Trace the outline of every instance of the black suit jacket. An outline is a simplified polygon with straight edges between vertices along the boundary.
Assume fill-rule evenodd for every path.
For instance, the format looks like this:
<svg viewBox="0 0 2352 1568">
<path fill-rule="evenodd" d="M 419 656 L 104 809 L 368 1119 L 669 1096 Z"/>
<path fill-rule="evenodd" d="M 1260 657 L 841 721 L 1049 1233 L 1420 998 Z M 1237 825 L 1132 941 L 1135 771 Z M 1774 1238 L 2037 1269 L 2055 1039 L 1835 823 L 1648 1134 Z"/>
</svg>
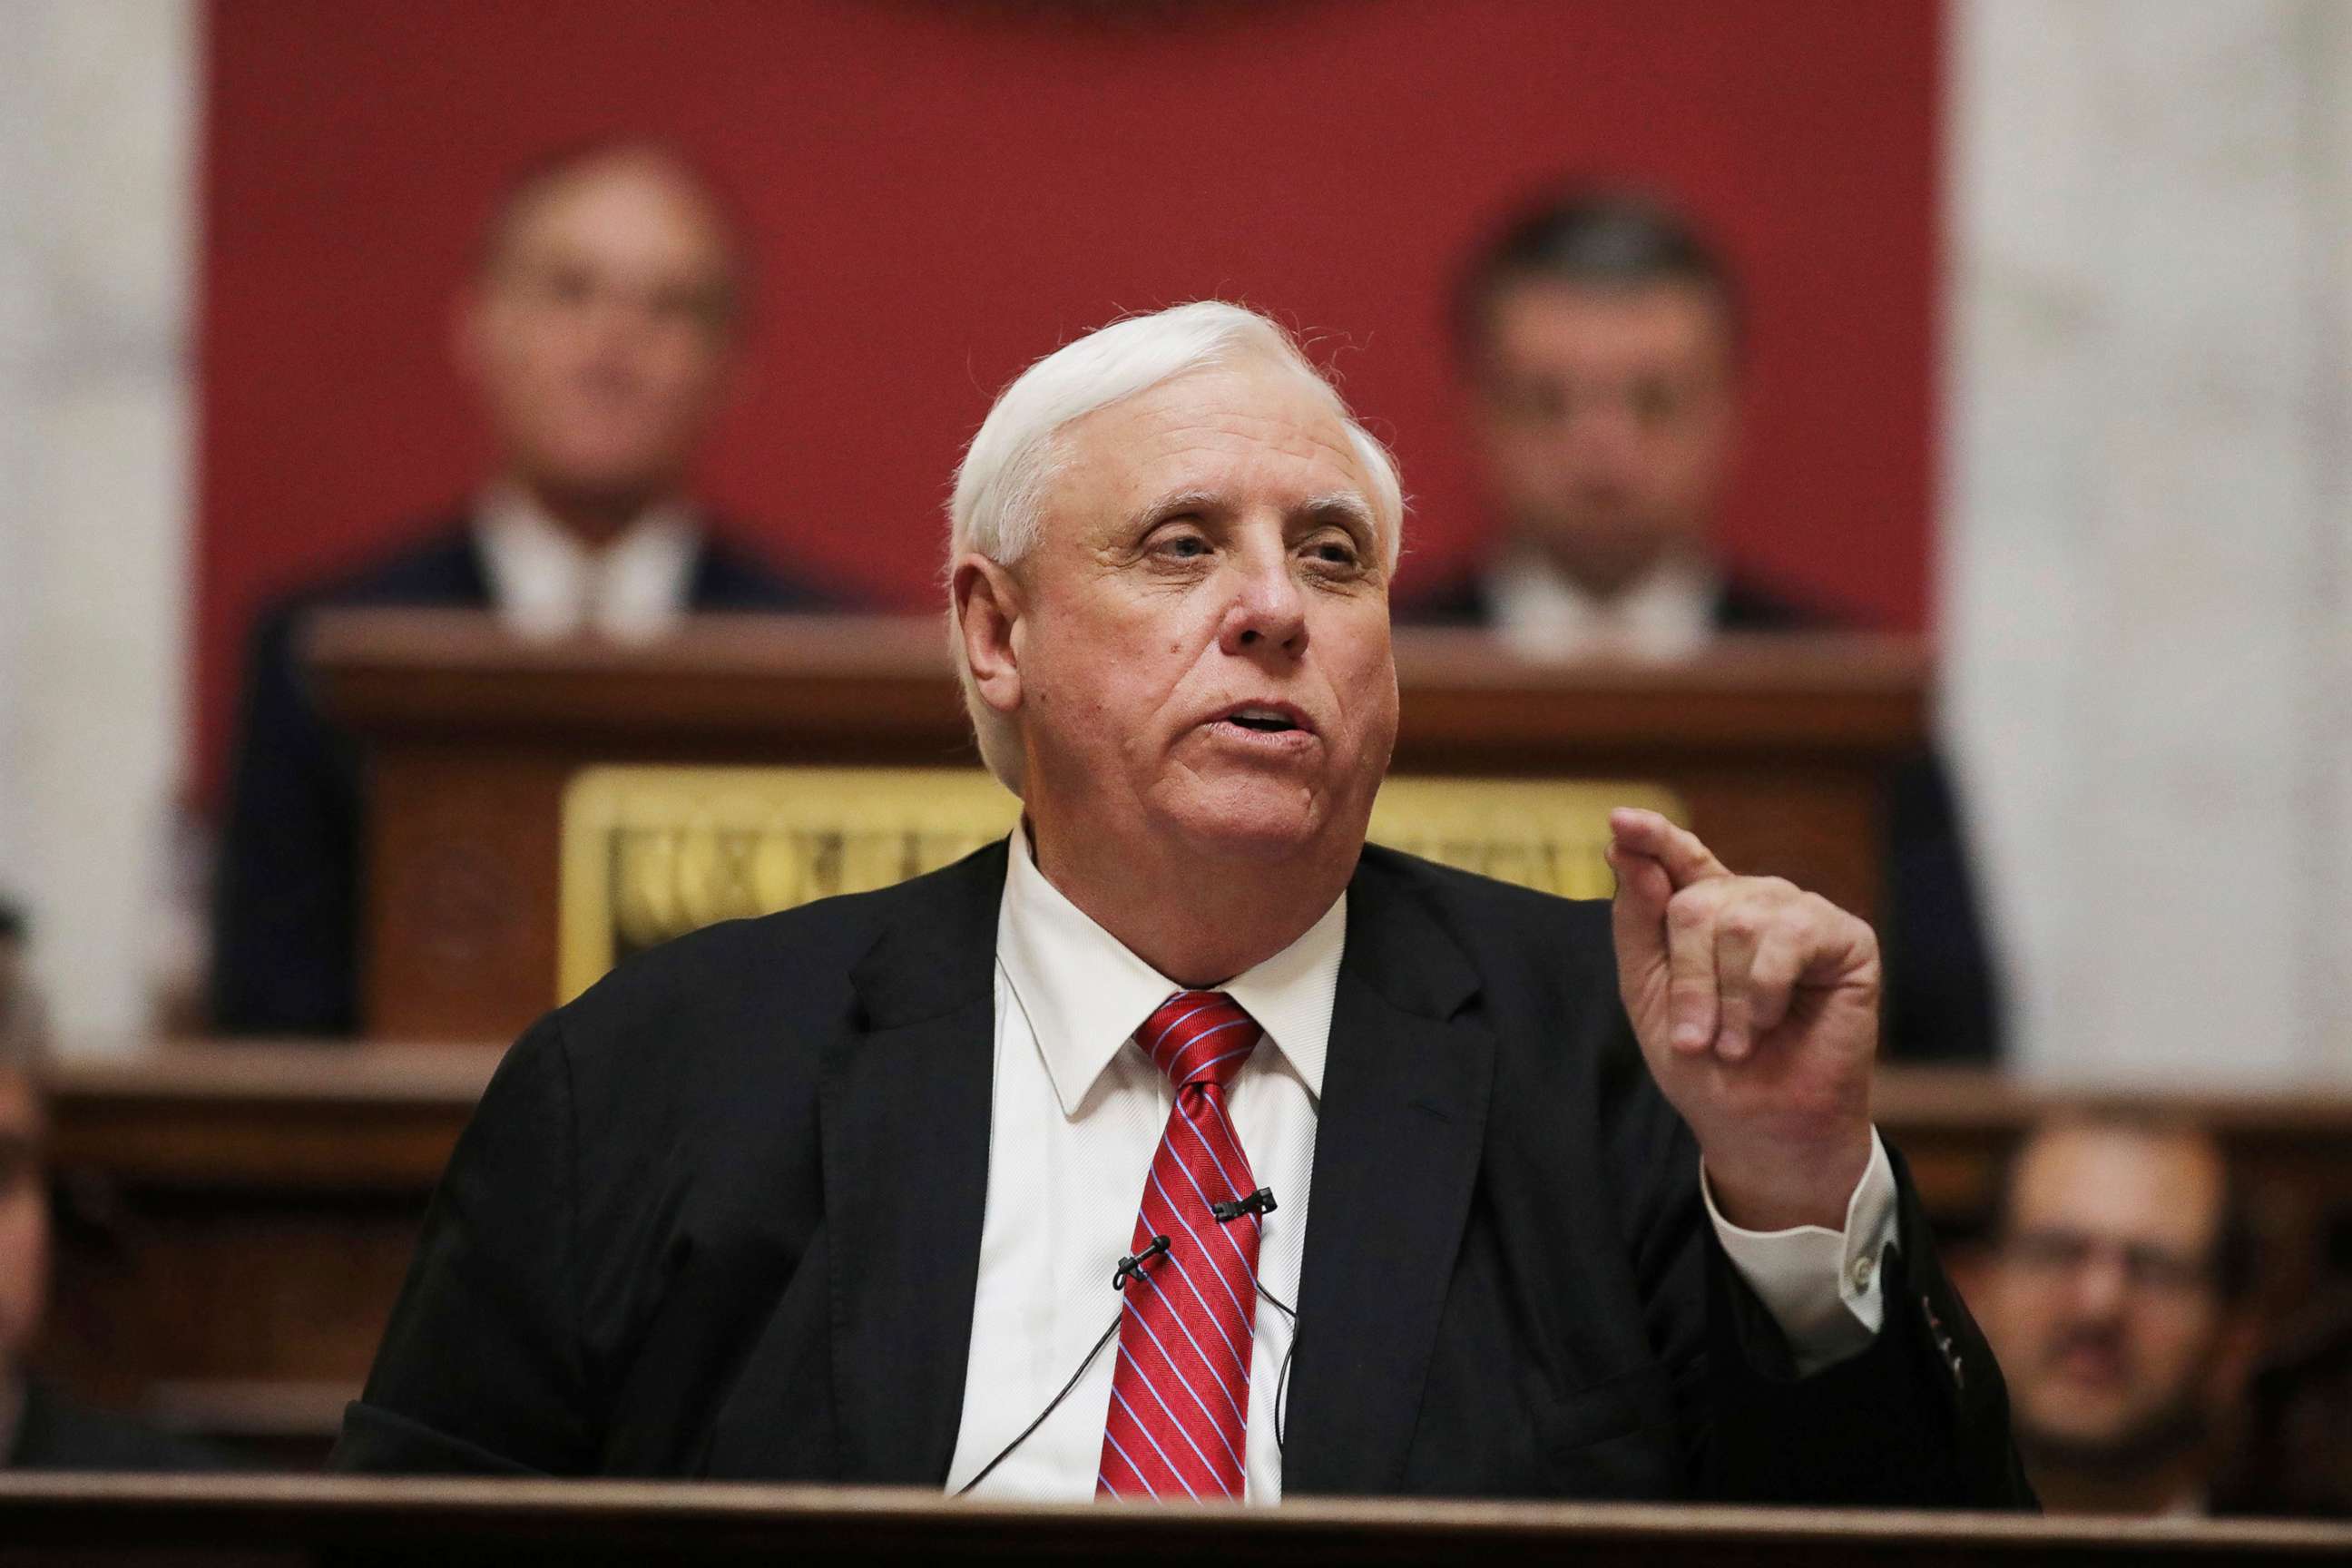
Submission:
<svg viewBox="0 0 2352 1568">
<path fill-rule="evenodd" d="M 1999 1058 L 2002 1047 L 2000 992 L 1950 773 L 1939 752 L 1930 747 L 1903 761 L 1887 782 L 1884 886 L 1876 922 L 1887 971 L 1885 1048 L 1890 1058 L 1906 1061 L 1990 1062 Z M 1725 632 L 1784 632 L 1837 628 L 1839 618 L 1735 577 L 1725 580 L 1713 606 L 1713 625 Z M 1460 626 L 1491 626 L 1497 616 L 1486 578 L 1466 579 L 1399 608 L 1399 623 Z"/>
<path fill-rule="evenodd" d="M 210 1012 L 215 1028 L 240 1034 L 344 1035 L 357 1027 L 358 922 L 362 899 L 361 759 L 353 739 L 325 718 L 312 700 L 299 653 L 301 623 L 319 608 L 391 605 L 488 606 L 489 583 L 470 527 L 458 520 L 445 522 L 425 540 L 347 578 L 297 593 L 262 614 L 252 637 L 215 877 Z M 825 597 L 721 542 L 705 539 L 696 563 L 689 601 L 698 611 L 788 611 L 825 607 Z"/>
<path fill-rule="evenodd" d="M 351 1406 L 333 1463 L 348 1470 L 501 1470 L 943 1485 L 959 1432 L 990 1154 L 993 957 L 1005 846 L 897 888 L 698 931 L 635 961 L 526 1033 L 500 1068 L 454 1155 L 362 1401 Z M 1809 1379 L 1791 1377 L 1780 1332 L 1723 1258 L 1702 1211 L 1694 1142 L 1654 1086 L 1618 1000 L 1606 906 L 1567 902 L 1370 847 L 1353 880 L 1318 1128 L 1285 1458 L 1285 1493 L 1811 1500 L 1965 1506 L 2025 1503 L 1999 1370 L 1937 1265 L 1906 1179 L 1885 1329 L 1867 1352 Z"/>
</svg>

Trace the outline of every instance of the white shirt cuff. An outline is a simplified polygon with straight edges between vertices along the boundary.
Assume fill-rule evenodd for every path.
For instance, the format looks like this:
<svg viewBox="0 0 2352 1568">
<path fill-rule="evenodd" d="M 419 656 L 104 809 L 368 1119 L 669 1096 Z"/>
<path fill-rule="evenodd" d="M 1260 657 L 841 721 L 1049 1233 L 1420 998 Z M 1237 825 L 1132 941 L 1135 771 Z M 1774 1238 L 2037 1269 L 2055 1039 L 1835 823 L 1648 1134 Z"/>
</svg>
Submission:
<svg viewBox="0 0 2352 1568">
<path fill-rule="evenodd" d="M 1850 1198 L 1843 1234 L 1815 1225 L 1772 1232 L 1750 1231 L 1730 1224 L 1718 1211 L 1702 1163 L 1701 1187 L 1708 1216 L 1731 1263 L 1779 1324 L 1789 1344 L 1800 1376 L 1811 1374 L 1868 1348 L 1885 1320 L 1879 1278 L 1885 1249 L 1897 1238 L 1896 1188 L 1885 1148 L 1874 1128 L 1871 1160 Z"/>
</svg>

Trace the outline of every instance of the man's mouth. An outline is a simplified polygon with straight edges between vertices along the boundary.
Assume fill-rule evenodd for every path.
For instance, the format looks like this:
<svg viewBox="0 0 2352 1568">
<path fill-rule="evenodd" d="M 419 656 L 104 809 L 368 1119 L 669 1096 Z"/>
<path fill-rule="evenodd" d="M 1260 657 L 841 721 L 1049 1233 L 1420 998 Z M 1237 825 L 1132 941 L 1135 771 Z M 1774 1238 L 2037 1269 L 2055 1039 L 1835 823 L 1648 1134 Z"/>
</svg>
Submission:
<svg viewBox="0 0 2352 1568">
<path fill-rule="evenodd" d="M 1301 754 L 1315 742 L 1316 728 L 1304 710 L 1291 703 L 1276 700 L 1236 703 L 1208 717 L 1200 727 L 1208 733 L 1221 738 L 1225 744 L 1271 756 Z"/>
<path fill-rule="evenodd" d="M 1225 726 L 1257 736 L 1312 736 L 1316 728 L 1302 708 L 1280 699 L 1256 701 L 1241 701 L 1211 714 L 1204 722 L 1204 727 L 1214 729 Z"/>
<path fill-rule="evenodd" d="M 1281 732 L 1301 728 L 1283 712 L 1268 708 L 1244 708 L 1225 716 L 1227 721 L 1245 729 L 1260 732 Z"/>
</svg>

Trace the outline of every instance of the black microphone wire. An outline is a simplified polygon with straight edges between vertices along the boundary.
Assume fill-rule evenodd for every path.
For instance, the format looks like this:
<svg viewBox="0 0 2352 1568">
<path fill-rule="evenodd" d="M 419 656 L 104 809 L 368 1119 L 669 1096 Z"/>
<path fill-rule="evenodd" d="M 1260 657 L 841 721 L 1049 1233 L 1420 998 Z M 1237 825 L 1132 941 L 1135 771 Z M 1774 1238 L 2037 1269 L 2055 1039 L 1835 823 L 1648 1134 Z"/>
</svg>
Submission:
<svg viewBox="0 0 2352 1568">
<path fill-rule="evenodd" d="M 1070 1394 L 1117 1332 L 1124 1315 L 1123 1307 L 1064 1386 L 1029 1425 L 954 1495 L 960 1498 L 970 1494 L 1024 1442 L 1034 1434 Z"/>
<path fill-rule="evenodd" d="M 1118 1331 L 1124 1318 L 1123 1306 L 1061 1389 L 1022 1432 L 1012 1440 L 954 1495 L 960 1498 L 969 1495 L 1045 1423 L 1073 1392 Z M 1252 1283 L 1258 1296 L 1286 1318 L 1292 1331 L 1278 1372 L 1275 1410 L 1275 1433 L 1277 1453 L 1285 1452 L 1286 1389 L 1296 1349 L 1298 1323 L 1297 1311 L 1273 1295 L 1253 1273 Z M 1122 1260 L 1122 1274 L 1131 1263 L 1135 1279 L 1149 1279 L 1139 1262 L 1150 1256 L 1150 1247 L 1144 1254 Z M 1152 1239 L 1161 1257 L 1168 1256 L 1167 1237 L 1156 1237 Z M 1115 1287 L 1123 1281 L 1115 1274 Z M 1225 1216 L 1218 1215 L 1219 1224 L 1225 1223 Z"/>
<path fill-rule="evenodd" d="M 1285 1452 L 1286 1388 L 1296 1348 L 1298 1327 L 1297 1313 L 1273 1295 L 1254 1275 L 1253 1283 L 1259 1297 L 1285 1316 L 1291 1331 L 1278 1373 L 1275 1409 L 1275 1436 L 1278 1454 Z"/>
</svg>

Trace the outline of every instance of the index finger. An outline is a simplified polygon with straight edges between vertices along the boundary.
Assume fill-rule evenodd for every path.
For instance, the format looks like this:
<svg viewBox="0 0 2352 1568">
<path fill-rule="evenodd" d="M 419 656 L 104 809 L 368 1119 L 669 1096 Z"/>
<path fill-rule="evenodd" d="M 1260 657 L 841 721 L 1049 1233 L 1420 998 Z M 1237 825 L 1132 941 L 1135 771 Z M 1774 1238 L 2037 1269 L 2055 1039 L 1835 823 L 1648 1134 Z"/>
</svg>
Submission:
<svg viewBox="0 0 2352 1568">
<path fill-rule="evenodd" d="M 1609 820 L 1614 844 L 1654 859 L 1664 867 L 1677 891 L 1695 883 L 1733 875 L 1695 834 L 1678 826 L 1658 813 L 1640 808 L 1622 807 L 1611 811 Z"/>
</svg>

